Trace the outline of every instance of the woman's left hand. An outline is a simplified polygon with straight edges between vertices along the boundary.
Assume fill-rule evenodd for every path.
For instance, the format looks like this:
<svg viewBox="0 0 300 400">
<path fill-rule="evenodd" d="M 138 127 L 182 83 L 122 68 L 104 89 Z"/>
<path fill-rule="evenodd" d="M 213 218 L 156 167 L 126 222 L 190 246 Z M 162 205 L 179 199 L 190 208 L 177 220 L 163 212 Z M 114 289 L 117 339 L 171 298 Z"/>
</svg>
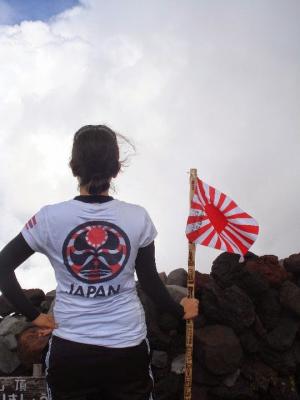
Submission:
<svg viewBox="0 0 300 400">
<path fill-rule="evenodd" d="M 180 302 L 184 309 L 184 317 L 182 317 L 186 320 L 192 319 L 198 316 L 199 312 L 199 300 L 195 298 L 190 298 L 184 297 Z"/>
<path fill-rule="evenodd" d="M 39 328 L 39 336 L 46 336 L 50 334 L 54 329 L 58 327 L 56 323 L 52 314 L 47 314 L 41 313 L 36 319 L 32 321 L 33 324 Z"/>
</svg>

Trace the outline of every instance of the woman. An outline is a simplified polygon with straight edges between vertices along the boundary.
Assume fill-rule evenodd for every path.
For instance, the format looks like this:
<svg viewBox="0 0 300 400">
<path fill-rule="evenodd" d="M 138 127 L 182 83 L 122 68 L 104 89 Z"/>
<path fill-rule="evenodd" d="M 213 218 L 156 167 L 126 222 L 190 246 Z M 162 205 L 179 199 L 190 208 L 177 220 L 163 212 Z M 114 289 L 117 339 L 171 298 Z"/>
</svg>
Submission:
<svg viewBox="0 0 300 400">
<path fill-rule="evenodd" d="M 198 300 L 184 298 L 179 305 L 172 300 L 157 273 L 155 264 L 154 239 L 157 232 L 146 210 L 139 206 L 114 199 L 108 195 L 111 179 L 117 176 L 121 166 L 117 136 L 110 128 L 102 125 L 88 125 L 80 129 L 74 137 L 70 166 L 79 183 L 80 195 L 71 200 L 43 207 L 25 226 L 19 235 L 0 252 L 0 286 L 3 293 L 15 307 L 39 328 L 42 335 L 52 334 L 46 359 L 46 372 L 49 400 L 75 399 L 79 396 L 97 391 L 97 399 L 112 400 L 147 400 L 152 398 L 153 382 L 151 377 L 149 348 L 146 337 L 146 327 L 143 309 L 136 292 L 134 276 L 135 270 L 142 289 L 162 308 L 183 319 L 194 318 L 198 312 Z M 15 277 L 14 269 L 36 251 L 46 255 L 54 268 L 57 284 L 54 317 L 39 312 L 25 297 Z"/>
</svg>

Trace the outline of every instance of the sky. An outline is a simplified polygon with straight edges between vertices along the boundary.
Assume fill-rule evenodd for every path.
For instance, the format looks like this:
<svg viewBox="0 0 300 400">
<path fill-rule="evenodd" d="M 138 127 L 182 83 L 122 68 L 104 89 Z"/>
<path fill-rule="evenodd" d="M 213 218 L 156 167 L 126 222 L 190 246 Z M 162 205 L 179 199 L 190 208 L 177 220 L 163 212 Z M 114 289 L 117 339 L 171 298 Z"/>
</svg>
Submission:
<svg viewBox="0 0 300 400">
<path fill-rule="evenodd" d="M 0 24 L 6 24 L 11 25 L 20 23 L 25 20 L 30 20 L 32 21 L 39 20 L 47 22 L 52 17 L 78 4 L 78 0 L 8 0 L 0 0 Z"/>
<path fill-rule="evenodd" d="M 72 198 L 77 194 L 77 185 L 68 167 L 73 134 L 81 125 L 105 123 L 131 140 L 136 145 L 136 152 L 130 156 L 129 166 L 115 179 L 113 197 L 145 206 L 159 232 L 156 242 L 157 270 L 167 272 L 180 267 L 187 268 L 187 244 L 185 229 L 189 199 L 189 168 L 196 168 L 201 179 L 227 194 L 260 223 L 260 235 L 251 250 L 259 255 L 274 254 L 281 258 L 300 251 L 300 193 L 299 176 L 300 116 L 300 3 L 295 0 L 190 0 L 184 2 L 171 0 L 143 2 L 137 0 L 27 1 L 33 7 L 23 8 L 25 2 L 14 0 L 0 3 L 0 120 L 0 198 L 1 208 L 0 243 L 1 247 L 20 232 L 26 221 L 43 206 Z M 36 254 L 17 269 L 18 279 L 24 288 L 39 287 L 47 291 L 55 288 L 54 275 L 46 257 Z M 220 252 L 204 247 L 197 247 L 196 268 L 201 272 L 209 272 L 212 261 Z M 130 149 L 121 143 L 124 158 Z"/>
</svg>

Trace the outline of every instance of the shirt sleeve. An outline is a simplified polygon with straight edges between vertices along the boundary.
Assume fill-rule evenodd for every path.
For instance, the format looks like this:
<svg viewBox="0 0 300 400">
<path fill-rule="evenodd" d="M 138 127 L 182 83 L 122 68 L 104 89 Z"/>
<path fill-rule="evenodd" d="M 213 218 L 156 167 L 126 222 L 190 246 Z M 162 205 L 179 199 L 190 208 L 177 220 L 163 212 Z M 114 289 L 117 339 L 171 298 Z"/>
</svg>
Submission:
<svg viewBox="0 0 300 400">
<path fill-rule="evenodd" d="M 44 207 L 29 220 L 22 229 L 21 233 L 27 243 L 34 252 L 38 252 L 46 254 L 47 234 L 46 219 L 46 215 L 45 207 Z"/>
<path fill-rule="evenodd" d="M 142 231 L 140 236 L 139 247 L 144 247 L 148 246 L 151 242 L 153 242 L 155 238 L 157 235 L 157 231 L 148 213 L 145 209 L 143 209 L 144 213 L 144 218 Z"/>
<path fill-rule="evenodd" d="M 32 322 L 40 313 L 25 295 L 15 275 L 14 270 L 34 253 L 34 252 L 24 239 L 20 233 L 0 251 L 0 288 L 3 294 L 6 298 L 19 312 L 27 317 Z"/>
<path fill-rule="evenodd" d="M 184 308 L 173 300 L 167 289 L 161 280 L 159 276 L 156 268 L 155 255 L 155 249 L 154 242 L 151 242 L 148 246 L 139 249 L 137 255 L 135 268 L 139 282 L 143 291 L 148 295 L 161 311 L 165 311 L 170 313 L 176 317 L 182 319 L 184 315 Z"/>
</svg>

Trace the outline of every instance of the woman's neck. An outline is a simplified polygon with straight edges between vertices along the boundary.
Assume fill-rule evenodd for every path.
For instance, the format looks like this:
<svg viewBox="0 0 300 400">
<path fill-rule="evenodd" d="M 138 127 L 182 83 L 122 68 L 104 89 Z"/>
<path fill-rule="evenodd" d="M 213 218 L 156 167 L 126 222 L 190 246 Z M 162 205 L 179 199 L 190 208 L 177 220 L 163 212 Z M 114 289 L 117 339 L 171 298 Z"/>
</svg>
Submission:
<svg viewBox="0 0 300 400">
<path fill-rule="evenodd" d="M 90 193 L 84 188 L 86 187 L 80 187 L 80 195 L 90 195 Z M 100 193 L 97 194 L 99 195 L 108 196 L 108 189 L 107 191 Z"/>
</svg>

